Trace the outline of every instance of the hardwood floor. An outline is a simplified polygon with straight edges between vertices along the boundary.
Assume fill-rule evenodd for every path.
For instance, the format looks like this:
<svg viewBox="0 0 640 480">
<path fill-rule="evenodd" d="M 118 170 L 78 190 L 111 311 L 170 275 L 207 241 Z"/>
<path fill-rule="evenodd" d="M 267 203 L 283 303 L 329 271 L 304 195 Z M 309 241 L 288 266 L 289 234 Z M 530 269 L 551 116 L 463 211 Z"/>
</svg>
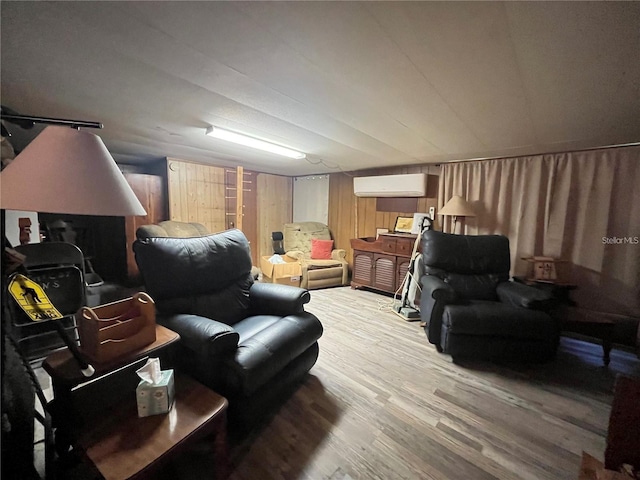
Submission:
<svg viewBox="0 0 640 480">
<path fill-rule="evenodd" d="M 231 450 L 236 467 L 231 479 L 328 479 L 333 480 L 366 479 L 576 479 L 583 450 L 602 460 L 615 375 L 620 372 L 640 376 L 640 362 L 634 354 L 614 350 L 609 368 L 602 367 L 601 347 L 564 337 L 556 362 L 547 365 L 503 367 L 484 363 L 453 364 L 450 357 L 436 352 L 417 322 L 407 322 L 389 311 L 380 310 L 380 305 L 390 298 L 346 287 L 312 291 L 312 300 L 307 309 L 321 319 L 326 330 L 320 341 L 320 357 L 304 384 L 259 432 Z"/>
<path fill-rule="evenodd" d="M 438 354 L 417 322 L 408 322 L 381 307 L 392 299 L 377 294 L 346 287 L 312 291 L 307 310 L 319 316 L 324 326 L 318 361 L 296 393 L 254 434 L 230 450 L 235 468 L 230 480 L 471 479 L 577 479 L 582 450 L 602 460 L 614 381 L 617 372 L 640 376 L 640 361 L 635 354 L 613 349 L 609 369 L 603 366 L 600 346 L 564 337 L 556 360 L 548 365 L 506 367 L 483 363 L 454 364 L 448 355 Z M 210 478 L 213 466 L 210 445 L 202 444 L 167 467 L 163 478 L 186 480 Z"/>
</svg>

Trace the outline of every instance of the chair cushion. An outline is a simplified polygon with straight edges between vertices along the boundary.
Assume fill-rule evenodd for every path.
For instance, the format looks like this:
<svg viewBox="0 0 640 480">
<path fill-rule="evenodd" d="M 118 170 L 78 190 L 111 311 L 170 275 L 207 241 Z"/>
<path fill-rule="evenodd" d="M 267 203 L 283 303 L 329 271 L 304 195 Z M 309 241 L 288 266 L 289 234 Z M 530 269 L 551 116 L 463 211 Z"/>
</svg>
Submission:
<svg viewBox="0 0 640 480">
<path fill-rule="evenodd" d="M 331 259 L 331 253 L 333 249 L 334 240 L 325 240 L 313 238 L 311 240 L 311 246 L 310 259 L 323 259 L 327 260 Z"/>
<path fill-rule="evenodd" d="M 331 240 L 331 236 L 327 226 L 318 222 L 298 222 L 296 223 L 289 223 L 284 225 L 284 247 L 286 252 L 293 251 L 299 251 L 304 252 L 305 256 L 309 256 L 311 249 L 311 238 L 327 240 Z"/>
<path fill-rule="evenodd" d="M 284 317 L 277 315 L 255 315 L 246 318 L 234 325 L 233 329 L 239 334 L 239 344 L 241 344 L 261 331 L 271 326 Z"/>
<path fill-rule="evenodd" d="M 321 323 L 314 315 L 305 312 L 300 314 L 277 318 L 273 316 L 263 315 L 247 318 L 237 323 L 234 328 L 240 335 L 241 340 L 233 360 L 229 361 L 230 370 L 227 375 L 231 388 L 235 391 L 242 391 L 245 396 L 249 396 L 282 370 L 289 363 L 314 344 L 322 334 L 323 330 Z"/>
<path fill-rule="evenodd" d="M 444 306 L 443 317 L 443 326 L 452 334 L 521 338 L 545 339 L 557 335 L 557 324 L 550 316 L 543 312 L 514 307 L 497 302 L 483 301 L 470 301 L 463 304 L 450 305 Z"/>
</svg>

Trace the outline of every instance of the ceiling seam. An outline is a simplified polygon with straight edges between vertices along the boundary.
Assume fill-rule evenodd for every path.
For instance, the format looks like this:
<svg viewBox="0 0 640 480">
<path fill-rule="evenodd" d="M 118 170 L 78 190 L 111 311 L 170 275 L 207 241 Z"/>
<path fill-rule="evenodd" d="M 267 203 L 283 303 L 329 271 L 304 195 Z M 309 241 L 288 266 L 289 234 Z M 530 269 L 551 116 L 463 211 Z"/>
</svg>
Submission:
<svg viewBox="0 0 640 480">
<path fill-rule="evenodd" d="M 194 82 L 190 79 L 175 74 L 164 69 L 160 69 L 155 65 L 145 61 L 143 58 L 132 56 L 127 51 L 121 51 L 121 54 L 131 59 L 144 64 L 151 68 L 155 69 L 173 77 L 187 82 L 195 87 L 207 92 L 227 99 L 237 104 L 273 118 L 305 131 L 312 135 L 320 137 L 343 146 L 345 148 L 371 156 L 375 158 L 382 158 L 369 151 L 363 149 L 309 129 L 296 123 L 291 120 L 282 118 L 226 95 L 211 90 L 204 86 Z M 173 41 L 213 62 L 223 66 L 254 83 L 288 99 L 309 110 L 314 110 L 312 107 L 276 89 L 269 85 L 257 81 L 243 72 L 227 64 L 216 59 L 213 59 L 203 52 L 193 46 L 180 41 L 175 37 L 164 30 L 153 25 L 136 15 L 137 20 L 146 27 L 173 40 Z M 393 150 L 406 157 L 416 160 L 413 156 L 390 145 L 357 128 L 331 116 L 325 114 L 326 117 L 337 123 L 355 131 L 377 143 L 381 143 Z M 304 55 L 300 55 L 312 64 Z M 283 43 L 288 44 L 280 39 Z M 245 16 L 244 12 L 240 12 Z"/>
<path fill-rule="evenodd" d="M 323 70 L 316 65 L 312 60 L 293 45 L 276 34 L 272 32 L 269 28 L 258 25 L 264 30 L 268 31 L 270 35 L 278 39 L 281 43 L 285 45 L 314 67 L 316 72 L 323 76 Z M 335 117 L 329 116 L 337 122 L 344 124 L 356 131 L 357 131 L 379 142 L 381 141 L 366 132 L 343 121 Z M 412 131 L 415 131 L 409 127 L 398 119 L 384 111 L 377 110 L 380 114 L 382 116 L 389 118 L 395 122 Z M 413 155 L 398 149 L 388 143 L 384 142 L 385 145 L 414 160 L 420 160 Z M 442 149 L 417 132 L 415 132 L 417 135 L 438 151 L 444 153 Z M 243 10 L 239 12 L 254 23 L 256 23 L 255 19 L 251 16 L 246 14 Z M 274 91 L 294 100 L 294 98 L 272 87 L 268 87 Z M 332 80 L 332 82 L 338 85 L 344 85 L 344 82 Z M 307 105 L 297 101 L 307 107 Z"/>
<path fill-rule="evenodd" d="M 371 11 L 369 7 L 365 7 L 368 13 L 373 19 L 391 43 L 395 45 L 398 50 L 406 59 L 424 80 L 437 94 L 441 100 L 451 111 L 460 122 L 463 125 L 470 131 L 475 139 L 484 147 L 488 147 L 478 136 L 477 132 L 470 126 L 467 123 L 459 114 L 455 108 L 449 103 L 435 86 L 427 77 L 418 66 L 414 63 L 410 57 L 395 40 L 379 21 L 375 15 Z M 443 150 L 434 145 L 434 147 L 441 151 Z"/>
<path fill-rule="evenodd" d="M 519 55 L 512 36 L 513 31 L 512 28 L 511 16 L 509 14 L 508 8 L 505 2 L 501 2 L 501 7 L 504 13 L 508 27 L 509 41 L 510 39 L 509 45 L 513 53 L 520 83 L 523 93 L 525 93 L 525 101 L 527 108 L 527 116 L 534 135 L 535 143 L 537 146 L 540 141 L 539 136 L 533 116 L 530 100 L 530 92 L 527 91 L 526 84 L 522 72 L 522 67 Z"/>
</svg>

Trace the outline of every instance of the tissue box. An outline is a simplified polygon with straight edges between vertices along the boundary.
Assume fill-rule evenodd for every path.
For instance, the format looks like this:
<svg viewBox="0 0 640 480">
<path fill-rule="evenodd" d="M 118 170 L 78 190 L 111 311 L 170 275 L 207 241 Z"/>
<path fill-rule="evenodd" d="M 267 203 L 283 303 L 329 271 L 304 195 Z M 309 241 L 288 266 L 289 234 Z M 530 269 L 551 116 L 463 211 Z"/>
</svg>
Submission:
<svg viewBox="0 0 640 480">
<path fill-rule="evenodd" d="M 143 380 L 139 383 L 136 389 L 138 416 L 143 417 L 159 414 L 168 413 L 172 406 L 174 399 L 174 371 L 172 369 L 161 371 L 162 376 L 160 381 L 154 384 Z"/>
</svg>

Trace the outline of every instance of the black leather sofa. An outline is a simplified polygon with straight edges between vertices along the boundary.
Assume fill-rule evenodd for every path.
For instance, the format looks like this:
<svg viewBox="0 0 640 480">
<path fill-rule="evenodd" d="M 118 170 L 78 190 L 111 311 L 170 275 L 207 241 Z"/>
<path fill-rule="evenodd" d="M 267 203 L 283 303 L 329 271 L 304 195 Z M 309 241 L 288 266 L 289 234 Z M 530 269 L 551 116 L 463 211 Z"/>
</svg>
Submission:
<svg viewBox="0 0 640 480">
<path fill-rule="evenodd" d="M 450 234 L 429 230 L 424 232 L 421 241 L 424 274 L 420 280 L 422 288 L 420 313 L 429 342 L 435 345 L 438 351 L 452 355 L 453 359 L 462 358 L 474 358 L 505 361 L 540 362 L 548 361 L 554 357 L 558 346 L 560 330 L 558 324 L 546 311 L 553 307 L 554 299 L 546 292 L 509 280 L 510 261 L 509 242 L 507 237 L 499 235 L 485 235 L 475 236 Z"/>
<path fill-rule="evenodd" d="M 229 419 L 237 426 L 248 428 L 293 390 L 317 360 L 319 350 L 317 341 L 324 331 L 320 321 L 312 314 L 304 311 L 304 304 L 310 300 L 310 293 L 304 289 L 283 285 L 255 283 L 251 274 L 252 263 L 248 241 L 240 230 L 230 230 L 222 233 L 190 238 L 146 237 L 139 235 L 132 248 L 147 291 L 156 302 L 157 322 L 179 333 L 181 338 L 173 359 L 176 368 L 185 372 L 229 399 Z"/>
</svg>

